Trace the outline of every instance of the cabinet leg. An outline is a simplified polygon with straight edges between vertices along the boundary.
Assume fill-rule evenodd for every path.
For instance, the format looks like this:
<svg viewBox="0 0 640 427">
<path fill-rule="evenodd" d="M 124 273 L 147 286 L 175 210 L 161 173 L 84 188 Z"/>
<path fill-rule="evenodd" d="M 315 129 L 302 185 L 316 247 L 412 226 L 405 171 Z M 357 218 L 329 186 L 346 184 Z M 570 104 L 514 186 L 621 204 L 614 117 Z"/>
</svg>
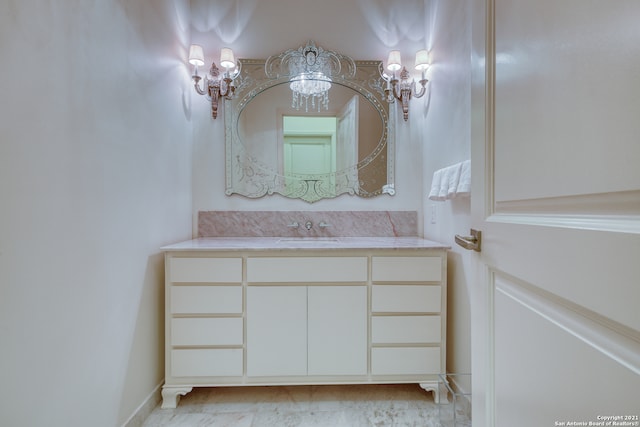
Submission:
<svg viewBox="0 0 640 427">
<path fill-rule="evenodd" d="M 171 409 L 176 408 L 181 396 L 183 396 L 192 391 L 192 387 L 182 386 L 170 386 L 164 385 L 162 389 L 162 396 L 163 400 L 161 408 L 166 409 Z"/>
<path fill-rule="evenodd" d="M 446 389 L 444 390 L 440 390 L 440 384 L 437 382 L 427 382 L 423 383 L 419 383 L 420 387 L 426 391 L 431 391 L 433 395 L 434 403 L 439 404 L 442 400 L 443 404 L 448 402 Z"/>
</svg>

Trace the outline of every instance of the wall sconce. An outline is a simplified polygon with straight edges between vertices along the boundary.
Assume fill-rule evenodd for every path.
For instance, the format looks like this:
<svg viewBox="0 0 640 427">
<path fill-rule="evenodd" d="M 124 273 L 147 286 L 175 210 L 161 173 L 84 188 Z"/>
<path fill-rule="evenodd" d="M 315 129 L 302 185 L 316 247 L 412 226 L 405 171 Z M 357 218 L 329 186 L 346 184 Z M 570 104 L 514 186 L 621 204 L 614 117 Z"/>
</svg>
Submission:
<svg viewBox="0 0 640 427">
<path fill-rule="evenodd" d="M 207 96 L 211 102 L 212 119 L 217 119 L 218 101 L 221 98 L 232 99 L 235 91 L 235 87 L 233 83 L 234 79 L 240 74 L 241 64 L 235 61 L 234 55 L 232 50 L 228 48 L 221 49 L 220 65 L 226 70 L 221 75 L 220 71 L 213 61 L 208 75 L 204 75 L 203 88 L 200 87 L 199 83 L 202 78 L 198 74 L 198 67 L 204 65 L 204 57 L 202 45 L 191 45 L 189 52 L 189 63 L 194 66 L 194 71 L 192 77 L 195 89 L 198 94 Z"/>
<path fill-rule="evenodd" d="M 410 80 L 410 74 L 406 67 L 402 67 L 400 51 L 394 50 L 389 53 L 387 64 L 387 69 L 393 73 L 390 76 L 383 72 L 383 78 L 388 82 L 385 91 L 388 103 L 392 103 L 396 99 L 401 102 L 403 111 L 404 121 L 408 120 L 409 101 L 411 97 L 420 98 L 425 94 L 427 80 L 425 74 L 430 65 L 428 50 L 421 50 L 416 53 L 415 64 L 415 69 L 421 71 L 421 78 L 419 82 L 421 86 L 419 92 L 416 88 L 416 83 L 414 79 Z M 396 73 L 400 69 L 400 79 L 398 80 Z"/>
</svg>

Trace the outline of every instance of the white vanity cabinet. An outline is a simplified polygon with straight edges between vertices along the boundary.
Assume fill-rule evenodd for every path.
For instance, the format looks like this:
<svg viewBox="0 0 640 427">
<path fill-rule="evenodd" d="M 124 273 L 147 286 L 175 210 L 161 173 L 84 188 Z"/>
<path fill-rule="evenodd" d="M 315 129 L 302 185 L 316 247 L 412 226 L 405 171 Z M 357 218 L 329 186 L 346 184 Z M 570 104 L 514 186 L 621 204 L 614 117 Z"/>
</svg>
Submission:
<svg viewBox="0 0 640 427">
<path fill-rule="evenodd" d="M 367 257 L 320 257 L 293 257 L 289 258 L 251 257 L 247 258 L 247 377 L 265 376 L 367 375 Z"/>
<path fill-rule="evenodd" d="M 169 302 L 166 322 L 166 335 L 172 346 L 167 346 L 166 359 L 168 361 L 167 372 L 176 377 L 215 376 L 241 376 L 243 371 L 243 314 L 242 259 L 237 257 L 230 258 L 196 257 L 173 257 L 167 259 L 168 282 L 166 297 Z"/>
<path fill-rule="evenodd" d="M 247 290 L 247 376 L 277 376 L 306 375 L 307 365 L 307 288 L 295 286 L 289 287 L 282 287 L 255 287 Z"/>
<path fill-rule="evenodd" d="M 379 257 L 373 256 L 372 261 L 371 343 L 371 375 L 436 375 L 442 371 L 444 353 L 443 294 L 443 272 L 441 260 L 436 257 Z"/>
<path fill-rule="evenodd" d="M 180 397 L 196 386 L 232 386 L 298 384 L 418 383 L 438 400 L 438 374 L 446 371 L 446 248 L 410 248 L 406 249 L 344 248 L 292 250 L 274 249 L 224 249 L 172 250 L 168 247 L 165 254 L 166 266 L 166 375 L 162 393 L 164 408 L 176 407 Z"/>
<path fill-rule="evenodd" d="M 345 375 L 358 376 L 367 374 L 367 358 L 368 348 L 367 331 L 368 327 L 367 298 L 367 286 L 308 286 L 308 370 L 307 374 L 311 376 L 326 375 Z"/>
</svg>

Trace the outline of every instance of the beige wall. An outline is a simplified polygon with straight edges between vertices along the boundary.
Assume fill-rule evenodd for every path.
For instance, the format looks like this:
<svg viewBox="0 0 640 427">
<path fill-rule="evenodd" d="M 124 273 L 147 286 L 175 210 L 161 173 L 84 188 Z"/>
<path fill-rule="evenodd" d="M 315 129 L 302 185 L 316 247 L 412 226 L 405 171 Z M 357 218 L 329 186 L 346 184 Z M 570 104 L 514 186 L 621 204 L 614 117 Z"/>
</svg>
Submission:
<svg viewBox="0 0 640 427">
<path fill-rule="evenodd" d="M 424 175 L 428 193 L 434 171 L 470 158 L 470 90 L 471 12 L 468 0 L 433 0 L 429 10 L 429 47 L 432 53 L 432 61 L 429 104 L 423 108 Z M 447 368 L 449 372 L 471 373 L 469 284 L 472 280 L 470 253 L 454 243 L 454 234 L 467 234 L 470 227 L 470 198 L 456 198 L 442 202 L 428 200 L 423 193 L 424 207 L 424 237 L 451 245 L 448 258 L 448 305 Z M 469 390 L 469 384 L 461 384 Z"/>
<path fill-rule="evenodd" d="M 0 111 L 0 426 L 115 426 L 123 424 L 163 379 L 163 261 L 159 246 L 191 237 L 191 135 L 188 76 L 183 60 L 186 56 L 189 15 L 188 1 L 58 1 L 8 0 L 0 3 L 0 43 L 2 95 Z"/>
</svg>

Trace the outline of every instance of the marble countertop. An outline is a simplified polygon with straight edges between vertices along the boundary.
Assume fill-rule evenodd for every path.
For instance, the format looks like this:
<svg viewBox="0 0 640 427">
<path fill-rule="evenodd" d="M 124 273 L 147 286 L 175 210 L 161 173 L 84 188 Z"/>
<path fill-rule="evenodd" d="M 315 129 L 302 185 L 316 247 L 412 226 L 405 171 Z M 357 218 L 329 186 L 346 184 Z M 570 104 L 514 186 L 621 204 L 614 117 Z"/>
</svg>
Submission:
<svg viewBox="0 0 640 427">
<path fill-rule="evenodd" d="M 417 237 L 283 237 L 206 237 L 186 241 L 161 247 L 162 251 L 229 251 L 252 250 L 325 250 L 348 249 L 450 249 L 447 245 Z"/>
</svg>

